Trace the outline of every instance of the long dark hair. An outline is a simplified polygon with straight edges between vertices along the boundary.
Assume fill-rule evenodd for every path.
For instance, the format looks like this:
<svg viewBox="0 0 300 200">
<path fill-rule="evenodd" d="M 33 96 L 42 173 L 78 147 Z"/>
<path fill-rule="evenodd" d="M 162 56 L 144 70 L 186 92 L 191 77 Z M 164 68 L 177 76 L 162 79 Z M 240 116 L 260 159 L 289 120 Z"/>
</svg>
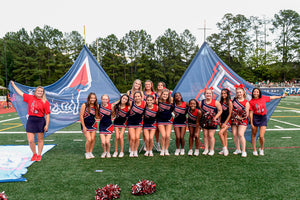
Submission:
<svg viewBox="0 0 300 200">
<path fill-rule="evenodd" d="M 91 94 L 90 92 L 87 98 L 86 107 L 89 114 L 90 112 L 90 110 L 92 106 L 94 106 L 95 110 L 95 114 L 97 118 L 98 117 L 99 111 L 98 103 L 97 101 L 97 97 L 95 93 L 91 92 Z M 94 103 L 95 104 L 91 104 L 90 101 L 92 95 L 94 95 L 96 99 Z"/>
<path fill-rule="evenodd" d="M 254 99 L 254 97 L 253 93 L 255 89 L 257 89 L 259 92 L 259 98 L 261 98 L 262 94 L 261 90 L 259 88 L 254 88 L 252 91 L 252 99 Z"/>
<path fill-rule="evenodd" d="M 147 95 L 146 98 L 146 107 L 148 107 L 147 100 L 148 98 L 152 98 L 153 101 L 155 99 L 153 95 Z"/>
<path fill-rule="evenodd" d="M 196 109 L 199 109 L 200 108 L 199 105 L 198 101 L 195 99 L 190 99 L 189 102 L 189 106 L 191 102 L 194 101 L 196 102 Z"/>
<path fill-rule="evenodd" d="M 229 105 L 230 95 L 230 91 L 229 90 L 225 88 L 226 89 L 222 89 L 221 92 L 220 99 L 220 103 L 223 104 L 224 100 L 228 106 Z M 227 97 L 226 99 L 223 99 L 222 95 L 222 91 L 226 91 Z"/>
<path fill-rule="evenodd" d="M 125 105 L 128 106 L 130 105 L 129 100 L 129 95 L 125 94 L 123 94 L 120 98 L 118 103 L 116 104 L 114 108 L 116 108 L 114 110 L 116 114 L 117 112 L 120 108 L 122 98 L 125 96 L 128 98 L 127 103 L 126 101 Z"/>
<path fill-rule="evenodd" d="M 176 102 L 175 101 L 175 97 L 177 94 L 181 96 L 181 102 L 184 102 L 182 96 L 180 92 L 176 92 L 176 94 L 175 92 L 173 96 L 175 104 Z"/>
</svg>

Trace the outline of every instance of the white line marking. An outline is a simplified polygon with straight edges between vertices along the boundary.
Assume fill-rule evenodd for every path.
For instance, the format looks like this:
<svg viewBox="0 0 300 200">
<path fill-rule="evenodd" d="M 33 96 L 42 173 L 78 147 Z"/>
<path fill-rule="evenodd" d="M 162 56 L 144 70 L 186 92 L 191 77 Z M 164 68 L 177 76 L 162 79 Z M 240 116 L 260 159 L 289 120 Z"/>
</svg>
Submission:
<svg viewBox="0 0 300 200">
<path fill-rule="evenodd" d="M 271 118 L 269 119 L 271 120 L 285 124 L 291 125 L 297 127 L 299 127 L 300 129 L 300 126 L 298 125 L 287 122 L 282 121 Z"/>
<path fill-rule="evenodd" d="M 17 142 L 24 142 L 26 140 L 14 140 Z"/>
<path fill-rule="evenodd" d="M 227 140 L 231 140 L 233 138 L 230 137 L 228 138 L 227 139 Z"/>
<path fill-rule="evenodd" d="M 289 139 L 293 137 L 280 137 L 284 139 Z"/>
<path fill-rule="evenodd" d="M 284 129 L 282 127 L 278 126 L 275 125 L 275 127 L 279 129 Z"/>
<path fill-rule="evenodd" d="M 49 142 L 55 141 L 53 140 L 43 140 Z"/>
<path fill-rule="evenodd" d="M 15 117 L 17 118 L 5 119 L 7 120 L 1 120 L 0 123 L 1 123 L 14 120 L 19 119 L 19 117 Z"/>
<path fill-rule="evenodd" d="M 77 142 L 78 141 L 79 142 L 84 140 L 81 139 L 74 139 L 72 140 Z"/>
</svg>

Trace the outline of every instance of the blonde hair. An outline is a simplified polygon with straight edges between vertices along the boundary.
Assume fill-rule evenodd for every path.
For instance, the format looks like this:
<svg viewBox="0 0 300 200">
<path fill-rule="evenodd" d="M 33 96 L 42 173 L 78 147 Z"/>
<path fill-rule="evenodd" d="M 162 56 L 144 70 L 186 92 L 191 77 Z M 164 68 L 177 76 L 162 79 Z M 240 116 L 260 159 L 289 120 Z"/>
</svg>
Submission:
<svg viewBox="0 0 300 200">
<path fill-rule="evenodd" d="M 168 93 L 168 97 L 166 101 L 167 103 L 171 103 L 171 95 L 169 90 L 167 89 L 163 89 L 160 96 L 158 100 L 160 102 L 162 102 L 162 97 L 164 92 L 167 92 Z"/>
<path fill-rule="evenodd" d="M 38 89 L 42 89 L 43 91 L 43 93 L 42 98 L 41 98 L 44 103 L 47 101 L 46 94 L 45 93 L 45 89 L 41 86 L 37 86 L 34 93 L 34 96 L 37 97 L 36 94 L 36 93 Z"/>
<path fill-rule="evenodd" d="M 246 100 L 246 92 L 244 88 L 240 87 L 239 87 L 235 89 L 237 90 L 236 91 L 240 89 L 241 90 L 244 92 L 243 96 Z M 235 97 L 237 98 L 237 94 Z"/>
<path fill-rule="evenodd" d="M 131 91 L 133 92 L 131 93 L 136 92 L 134 90 L 134 86 L 136 82 L 140 82 L 140 86 L 139 91 L 142 91 L 142 83 L 140 79 L 136 79 L 133 83 Z"/>
</svg>

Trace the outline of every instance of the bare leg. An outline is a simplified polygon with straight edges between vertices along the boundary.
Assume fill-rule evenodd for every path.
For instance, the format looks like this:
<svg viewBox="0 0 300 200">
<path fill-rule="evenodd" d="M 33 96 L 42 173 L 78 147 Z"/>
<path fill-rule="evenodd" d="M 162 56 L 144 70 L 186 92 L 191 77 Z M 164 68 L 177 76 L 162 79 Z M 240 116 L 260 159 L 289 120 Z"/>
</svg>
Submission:
<svg viewBox="0 0 300 200">
<path fill-rule="evenodd" d="M 33 154 L 36 154 L 36 146 L 34 141 L 34 137 L 35 135 L 36 134 L 27 132 L 27 137 L 29 145 L 30 148 Z"/>
<path fill-rule="evenodd" d="M 44 133 L 37 133 L 38 145 L 38 155 L 41 155 L 43 149 L 44 143 L 43 139 Z"/>
</svg>

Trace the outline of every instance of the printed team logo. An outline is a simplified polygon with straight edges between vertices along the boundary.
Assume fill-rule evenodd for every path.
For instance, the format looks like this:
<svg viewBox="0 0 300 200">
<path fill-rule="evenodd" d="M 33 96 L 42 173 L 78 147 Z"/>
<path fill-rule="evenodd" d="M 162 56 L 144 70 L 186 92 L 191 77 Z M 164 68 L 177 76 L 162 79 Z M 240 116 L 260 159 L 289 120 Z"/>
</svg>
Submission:
<svg viewBox="0 0 300 200">
<path fill-rule="evenodd" d="M 213 69 L 213 73 L 206 85 L 205 87 L 198 92 L 195 98 L 198 102 L 205 98 L 204 93 L 204 88 L 214 87 L 213 88 L 213 92 L 214 96 L 213 97 L 214 99 L 218 99 L 221 94 L 221 90 L 224 88 L 228 88 L 231 92 L 231 96 L 235 96 L 235 85 L 240 85 L 242 82 L 238 79 L 225 67 L 218 61 L 214 67 Z M 251 99 L 251 94 L 247 88 L 245 86 L 245 89 L 248 101 L 249 100 Z"/>
<path fill-rule="evenodd" d="M 56 94 L 55 94 L 51 92 L 47 92 L 47 95 L 59 96 L 60 101 L 54 100 L 50 100 L 49 98 L 49 102 L 51 105 L 51 114 L 69 113 L 75 115 L 79 114 L 79 99 L 82 92 L 85 92 L 89 90 L 91 86 L 92 79 L 90 69 L 88 58 L 87 56 L 85 59 L 78 70 L 75 75 L 69 83 Z"/>
</svg>

